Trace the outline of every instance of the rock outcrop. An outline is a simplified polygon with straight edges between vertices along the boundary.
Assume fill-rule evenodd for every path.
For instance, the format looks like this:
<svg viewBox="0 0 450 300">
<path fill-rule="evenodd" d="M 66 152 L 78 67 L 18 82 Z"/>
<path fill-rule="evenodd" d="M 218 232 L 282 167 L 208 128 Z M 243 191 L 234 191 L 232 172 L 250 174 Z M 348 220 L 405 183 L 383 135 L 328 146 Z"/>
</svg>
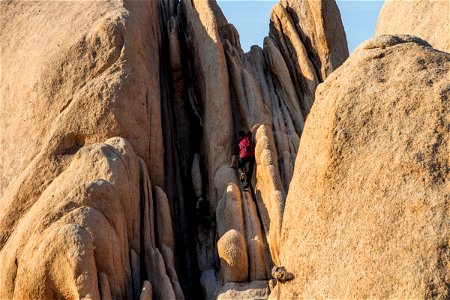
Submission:
<svg viewBox="0 0 450 300">
<path fill-rule="evenodd" d="M 161 285 L 158 276 L 165 276 L 165 269 L 155 270 L 157 262 L 151 252 L 165 246 L 155 243 L 155 232 L 153 218 L 154 213 L 152 195 L 152 188 L 145 164 L 135 153 L 130 144 L 120 138 L 112 138 L 103 143 L 96 143 L 82 148 L 74 154 L 69 164 L 45 189 L 36 201 L 24 215 L 2 247 L 0 258 L 2 264 L 0 298 L 32 299 L 43 298 L 49 299 L 59 295 L 69 298 L 108 298 L 139 297 L 143 273 L 155 274 L 151 281 L 157 292 Z M 167 289 L 173 293 L 173 288 L 169 281 Z M 142 230 L 140 224 L 146 224 Z"/>
<path fill-rule="evenodd" d="M 189 89 L 195 91 L 196 98 L 189 101 L 198 104 L 198 111 L 203 111 L 202 125 L 203 145 L 194 159 L 191 172 L 199 207 L 208 202 L 209 212 L 203 209 L 203 214 L 216 213 L 218 236 L 220 240 L 227 231 L 233 229 L 242 234 L 247 248 L 249 269 L 248 281 L 269 279 L 272 261 L 278 262 L 279 238 L 286 195 L 292 175 L 299 142 L 306 119 L 313 102 L 316 86 L 347 58 L 348 52 L 346 40 L 338 8 L 333 1 L 302 1 L 303 5 L 283 1 L 274 8 L 271 19 L 270 36 L 265 39 L 263 49 L 255 45 L 248 53 L 244 53 L 240 45 L 239 36 L 233 25 L 229 24 L 215 1 L 205 1 L 182 1 L 181 5 L 186 31 L 186 44 L 189 51 L 193 78 Z M 235 172 L 228 166 L 236 132 L 240 129 L 247 129 L 257 122 L 264 122 L 256 134 L 256 150 L 255 195 L 240 192 Z M 214 257 L 216 240 L 208 229 L 201 228 L 198 239 L 203 241 L 197 252 L 201 274 L 207 283 L 214 279 L 210 276 L 218 266 L 204 258 Z M 216 276 L 219 286 L 227 282 L 222 269 L 220 276 Z M 201 175 L 205 175 L 207 186 L 200 184 Z M 199 165 L 203 165 L 204 169 L 199 171 Z"/>
<path fill-rule="evenodd" d="M 428 42 L 435 48 L 442 51 L 450 52 L 450 3 L 446 0 L 417 0 L 413 1 L 395 0 L 386 0 L 381 10 L 376 28 L 376 36 L 387 34 L 409 34 L 420 37 Z"/>
<path fill-rule="evenodd" d="M 80 2 L 28 2 L 6 1 L 1 3 L 1 20 L 0 27 L 2 62 L 1 103 L 0 214 L 0 298 L 84 298 L 123 298 L 138 297 L 143 281 L 155 262 L 148 252 L 158 246 L 155 242 L 151 183 L 164 186 L 163 147 L 160 106 L 159 65 L 158 56 L 160 44 L 159 5 L 156 1 L 144 2 L 103 1 L 94 3 Z M 123 138 L 108 139 L 115 136 Z"/>
<path fill-rule="evenodd" d="M 214 0 L 179 1 L 175 0 L 140 1 L 60 2 L 45 1 L 25 2 L 7 0 L 0 3 L 1 72 L 0 97 L 0 233 L 0 298 L 130 298 L 155 299 L 213 298 L 226 283 L 241 281 L 245 287 L 268 280 L 273 262 L 278 264 L 281 227 L 285 202 L 305 121 L 314 101 L 315 90 L 348 56 L 347 43 L 335 1 L 281 1 L 272 12 L 270 31 L 263 48 L 254 45 L 248 54 L 242 51 L 236 29 L 228 22 Z M 229 167 L 236 132 L 258 122 L 263 122 L 256 133 L 256 168 L 253 194 L 241 191 L 235 170 Z M 229 258 L 233 269 L 224 264 Z"/>
<path fill-rule="evenodd" d="M 448 212 L 449 190 L 449 137 L 450 54 L 434 50 L 426 41 L 407 35 L 392 36 L 388 35 L 375 38 L 360 46 L 347 61 L 318 87 L 316 99 L 301 139 L 299 153 L 287 200 L 283 221 L 280 260 L 287 271 L 295 274 L 295 279 L 277 286 L 269 298 L 275 299 L 298 298 L 449 298 L 449 238 L 450 228 Z"/>
</svg>

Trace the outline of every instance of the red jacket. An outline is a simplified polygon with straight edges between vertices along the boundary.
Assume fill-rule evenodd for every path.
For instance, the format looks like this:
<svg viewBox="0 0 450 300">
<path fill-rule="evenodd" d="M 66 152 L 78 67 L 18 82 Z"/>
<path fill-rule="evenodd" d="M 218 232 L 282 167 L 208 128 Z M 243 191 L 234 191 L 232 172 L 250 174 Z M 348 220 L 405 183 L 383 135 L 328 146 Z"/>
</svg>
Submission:
<svg viewBox="0 0 450 300">
<path fill-rule="evenodd" d="M 236 146 L 234 154 L 239 156 L 239 158 L 242 158 L 255 155 L 255 147 L 252 141 L 252 135 L 251 131 L 248 131 L 243 137 L 239 138 L 238 142 Z"/>
</svg>

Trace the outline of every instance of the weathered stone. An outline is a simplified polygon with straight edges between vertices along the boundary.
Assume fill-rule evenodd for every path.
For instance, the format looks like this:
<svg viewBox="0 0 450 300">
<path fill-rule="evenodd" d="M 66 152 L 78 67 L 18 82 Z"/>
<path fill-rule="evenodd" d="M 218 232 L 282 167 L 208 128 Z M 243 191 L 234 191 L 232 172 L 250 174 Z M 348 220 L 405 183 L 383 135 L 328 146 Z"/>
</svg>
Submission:
<svg viewBox="0 0 450 300">
<path fill-rule="evenodd" d="M 107 0 L 90 4 L 79 2 L 1 2 L 0 7 L 0 29 L 2 61 L 2 79 L 0 85 L 0 261 L 0 298 L 135 298 L 139 296 L 168 299 L 184 297 L 181 285 L 188 293 L 195 290 L 197 262 L 205 297 L 213 298 L 218 286 L 218 253 L 239 263 L 220 271 L 226 280 L 240 281 L 266 279 L 273 261 L 278 261 L 280 229 L 285 200 L 304 123 L 313 102 L 315 87 L 345 59 L 345 36 L 341 30 L 340 18 L 334 2 L 318 1 L 283 2 L 273 10 L 271 36 L 266 39 L 264 49 L 253 47 L 249 53 L 243 53 L 236 28 L 229 24 L 214 0 L 179 1 L 175 0 L 154 1 Z M 235 170 L 229 167 L 236 130 L 248 128 L 259 122 L 266 123 L 257 132 L 256 171 L 254 179 L 256 199 L 246 193 L 243 203 Z M 205 224 L 195 224 L 195 202 L 189 199 L 197 199 L 204 207 Z M 217 212 L 217 227 L 222 246 L 216 245 L 214 212 Z M 241 233 L 223 238 L 232 228 Z"/>
<path fill-rule="evenodd" d="M 107 282 L 110 288 L 110 297 L 132 297 L 132 293 L 139 294 L 140 274 L 140 253 L 128 247 L 133 246 L 140 250 L 140 235 L 141 201 L 148 203 L 148 193 L 140 194 L 146 189 L 138 183 L 149 183 L 148 177 L 141 160 L 137 157 L 130 145 L 121 138 L 113 138 L 102 144 L 95 144 L 81 149 L 74 156 L 70 164 L 45 190 L 26 215 L 3 247 L 0 256 L 3 268 L 0 273 L 0 277 L 3 283 L 0 288 L 1 295 L 5 298 L 36 298 L 43 297 L 50 298 L 59 293 L 63 293 L 75 298 L 83 298 L 88 294 L 95 298 L 108 293 Z M 99 275 L 101 285 L 97 285 L 97 273 L 109 274 L 106 279 Z M 66 253 L 71 253 L 74 263 L 67 263 Z M 37 252 L 31 249 L 42 249 Z M 21 249 L 16 247 L 23 244 Z"/>
<path fill-rule="evenodd" d="M 2 60 L 2 71 L 10 75 L 2 79 L 0 100 L 2 108 L 0 122 L 1 134 L 0 196 L 5 195 L 7 185 L 12 189 L 13 180 L 33 164 L 41 164 L 45 166 L 39 177 L 43 183 L 50 181 L 57 170 L 55 161 L 38 160 L 42 155 L 63 161 L 71 157 L 75 151 L 85 144 L 103 141 L 116 135 L 128 139 L 138 153 L 151 168 L 151 175 L 156 183 L 163 185 L 163 166 L 160 158 L 163 152 L 161 127 L 157 126 L 159 98 L 158 45 L 159 24 L 155 15 L 158 4 L 154 1 L 139 5 L 129 4 L 126 11 L 120 2 L 105 1 L 92 4 L 79 2 L 69 5 L 65 2 L 14 2 L 2 3 L 0 28 Z M 152 37 L 157 42 L 145 46 L 141 43 L 143 35 Z M 128 67 L 137 70 L 125 79 L 125 60 Z M 32 185 L 32 178 L 22 180 L 22 193 L 26 191 L 25 185 Z M 142 61 L 146 61 L 150 68 L 138 68 Z M 41 182 L 36 183 L 35 193 L 40 191 Z M 16 203 L 18 210 L 23 204 Z M 130 15 L 134 15 L 134 21 L 130 20 Z M 41 22 L 44 17 L 48 22 Z M 23 149 L 18 153 L 17 148 Z"/>
<path fill-rule="evenodd" d="M 272 298 L 424 298 L 429 297 L 448 298 L 448 253 L 449 227 L 446 208 L 449 158 L 448 154 L 449 136 L 448 101 L 450 90 L 448 75 L 450 71 L 450 54 L 435 50 L 419 39 L 408 36 L 385 36 L 374 39 L 359 47 L 344 65 L 333 73 L 317 90 L 316 99 L 303 133 L 293 179 L 291 183 L 283 220 L 280 259 L 282 265 L 295 275 L 295 279 L 276 288 Z"/>
<path fill-rule="evenodd" d="M 293 40 L 300 38 L 309 55 L 309 59 L 314 66 L 319 80 L 322 81 L 344 62 L 349 55 L 345 32 L 343 27 L 339 10 L 335 1 L 319 0 L 304 0 L 300 1 L 294 0 L 281 0 L 280 3 L 284 10 L 276 6 L 272 14 L 271 35 L 273 38 L 280 37 L 279 31 L 288 29 L 287 34 L 280 36 L 288 45 L 290 50 L 294 50 L 294 58 L 289 58 L 289 53 L 284 53 L 285 61 L 294 60 L 291 64 L 299 64 L 303 59 L 301 56 L 303 52 L 301 45 Z M 272 23 L 278 19 L 281 24 L 288 23 L 281 28 Z M 311 72 L 303 69 L 298 76 L 302 76 Z M 291 22 L 295 24 L 296 33 L 292 27 Z"/>
<path fill-rule="evenodd" d="M 219 202 L 216 212 L 217 230 L 219 238 L 223 236 L 229 230 L 233 229 L 243 234 L 245 233 L 244 224 L 243 210 L 242 209 L 243 205 L 241 197 L 240 189 L 235 183 L 231 183 L 228 187 L 222 198 Z"/>
<path fill-rule="evenodd" d="M 217 249 L 220 261 L 222 279 L 224 283 L 229 282 L 243 282 L 247 280 L 248 276 L 248 260 L 246 244 L 243 235 L 232 228 L 220 238 L 217 244 Z"/>
<path fill-rule="evenodd" d="M 203 136 L 206 141 L 213 141 L 204 144 L 204 153 L 206 158 L 205 165 L 208 175 L 209 188 L 208 198 L 214 211 L 221 194 L 214 187 L 213 181 L 219 168 L 227 164 L 231 151 L 229 146 L 232 136 L 232 117 L 228 84 L 229 84 L 225 55 L 219 33 L 220 28 L 225 24 L 226 20 L 216 2 L 211 0 L 182 1 L 183 12 L 187 20 L 186 29 L 190 46 L 194 56 L 193 62 L 196 70 L 196 76 L 195 81 L 200 83 L 198 89 L 204 112 L 203 118 Z"/>
<path fill-rule="evenodd" d="M 292 121 L 295 127 L 296 132 L 302 133 L 306 114 L 304 116 L 300 106 L 300 102 L 295 90 L 294 85 L 287 66 L 282 56 L 280 50 L 276 47 L 273 38 L 267 37 L 264 41 L 264 48 L 267 52 L 268 65 L 279 88 L 280 89 L 276 91 L 281 99 L 293 116 Z"/>
<path fill-rule="evenodd" d="M 9 77 L 2 77 L 0 88 L 0 146 L 2 150 L 0 154 L 0 251 L 1 271 L 0 298 L 96 298 L 100 297 L 129 298 L 133 296 L 133 285 L 129 250 L 136 249 L 133 261 L 140 256 L 141 234 L 141 199 L 148 204 L 149 175 L 158 185 L 164 185 L 163 152 L 160 100 L 159 48 L 161 39 L 158 2 L 104 1 L 95 3 L 75 2 L 9 2 L 0 4 L 0 29 L 2 60 L 2 70 Z M 151 226 L 146 226 L 146 246 L 154 239 Z M 129 140 L 131 145 L 120 139 L 114 139 L 102 144 L 95 144 L 118 135 Z M 154 221 L 145 217 L 144 223 L 149 225 Z"/>
<path fill-rule="evenodd" d="M 282 283 L 292 280 L 294 277 L 292 273 L 288 272 L 285 268 L 281 266 L 281 267 L 274 266 L 272 269 L 271 274 L 273 278 Z"/>
<path fill-rule="evenodd" d="M 176 295 L 175 293 L 169 277 L 168 277 L 165 266 L 163 257 L 158 249 L 152 249 L 151 256 L 152 260 L 153 272 L 153 281 L 152 286 L 154 295 L 158 299 L 176 299 Z"/>
<path fill-rule="evenodd" d="M 268 285 L 267 281 L 255 281 L 248 283 L 233 283 L 235 282 L 226 283 L 218 293 L 216 299 L 220 300 L 231 299 L 229 300 L 236 299 L 267 299 L 269 295 Z"/>
<path fill-rule="evenodd" d="M 131 268 L 129 255 L 130 245 L 139 245 L 139 231 L 134 230 L 140 218 L 139 207 L 139 185 L 131 184 L 140 182 L 139 175 L 139 161 L 130 145 L 123 140 L 117 138 L 109 140 L 104 144 L 95 144 L 81 149 L 73 158 L 70 164 L 43 192 L 15 229 L 14 234 L 7 241 L 0 252 L 0 260 L 3 267 L 0 273 L 1 282 L 0 293 L 2 298 L 43 297 L 52 290 L 56 294 L 68 289 L 75 298 L 83 297 L 82 292 L 90 289 L 88 293 L 94 297 L 98 293 L 97 272 L 108 274 L 112 297 L 127 296 L 132 291 Z M 64 261 L 65 253 L 71 253 L 77 263 L 70 264 Z M 75 279 L 79 276 L 89 281 Z M 130 178 L 120 182 L 119 178 Z M 61 242 L 65 246 L 56 246 Z M 39 251 L 31 250 L 39 248 L 43 249 Z"/>
<path fill-rule="evenodd" d="M 173 289 L 177 300 L 184 300 L 185 298 L 179 282 L 178 279 L 178 277 L 174 268 L 172 267 L 168 267 L 167 270 L 168 277 L 169 277 L 172 284 Z"/>
<path fill-rule="evenodd" d="M 236 170 L 232 168 L 227 164 L 228 165 L 223 165 L 219 168 L 215 174 L 214 179 L 214 184 L 215 188 L 220 195 L 225 195 L 223 194 L 227 191 L 230 184 L 236 184 L 237 186 L 238 182 L 236 174 Z"/>
<path fill-rule="evenodd" d="M 378 21 L 375 34 L 377 36 L 387 34 L 408 34 L 417 36 L 427 41 L 435 48 L 442 51 L 450 52 L 450 13 L 449 15 L 450 6 L 449 1 L 443 0 L 420 0 L 410 1 L 386 0 L 379 15 Z"/>
<path fill-rule="evenodd" d="M 264 228 L 272 259 L 277 264 L 279 260 L 278 255 L 279 251 L 280 237 L 284 206 L 284 202 L 286 197 L 280 178 L 277 155 L 274 141 L 270 129 L 267 125 L 263 125 L 257 130 L 256 137 L 256 147 L 255 151 L 257 168 L 256 177 L 256 199 L 261 218 L 261 222 Z"/>
<path fill-rule="evenodd" d="M 262 233 L 261 222 L 258 214 L 256 205 L 250 192 L 243 192 L 243 205 L 245 228 L 245 239 L 248 253 L 249 275 L 249 280 L 251 281 L 268 279 L 268 271 L 270 270 L 271 264 L 270 254 Z"/>
</svg>

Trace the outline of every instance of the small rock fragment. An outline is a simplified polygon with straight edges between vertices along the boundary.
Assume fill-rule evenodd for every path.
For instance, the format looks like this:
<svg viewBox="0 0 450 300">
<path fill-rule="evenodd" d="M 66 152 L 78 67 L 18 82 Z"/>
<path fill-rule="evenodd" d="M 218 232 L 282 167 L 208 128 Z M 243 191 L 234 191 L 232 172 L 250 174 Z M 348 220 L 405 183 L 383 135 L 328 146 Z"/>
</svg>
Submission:
<svg viewBox="0 0 450 300">
<path fill-rule="evenodd" d="M 283 283 L 293 279 L 294 277 L 294 275 L 286 270 L 284 267 L 280 266 L 281 267 L 274 266 L 272 270 L 272 277 L 278 281 L 279 282 Z"/>
</svg>

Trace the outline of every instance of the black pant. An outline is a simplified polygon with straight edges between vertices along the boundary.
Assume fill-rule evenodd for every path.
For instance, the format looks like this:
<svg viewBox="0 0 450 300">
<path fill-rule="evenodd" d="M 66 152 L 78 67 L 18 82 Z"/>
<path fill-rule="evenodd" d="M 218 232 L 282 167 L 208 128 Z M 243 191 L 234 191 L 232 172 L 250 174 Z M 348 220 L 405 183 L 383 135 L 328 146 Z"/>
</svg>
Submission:
<svg viewBox="0 0 450 300">
<path fill-rule="evenodd" d="M 238 163 L 238 167 L 241 171 L 245 173 L 244 189 L 245 188 L 250 187 L 255 163 L 255 157 L 253 156 L 245 156 L 247 157 L 239 158 Z"/>
</svg>

